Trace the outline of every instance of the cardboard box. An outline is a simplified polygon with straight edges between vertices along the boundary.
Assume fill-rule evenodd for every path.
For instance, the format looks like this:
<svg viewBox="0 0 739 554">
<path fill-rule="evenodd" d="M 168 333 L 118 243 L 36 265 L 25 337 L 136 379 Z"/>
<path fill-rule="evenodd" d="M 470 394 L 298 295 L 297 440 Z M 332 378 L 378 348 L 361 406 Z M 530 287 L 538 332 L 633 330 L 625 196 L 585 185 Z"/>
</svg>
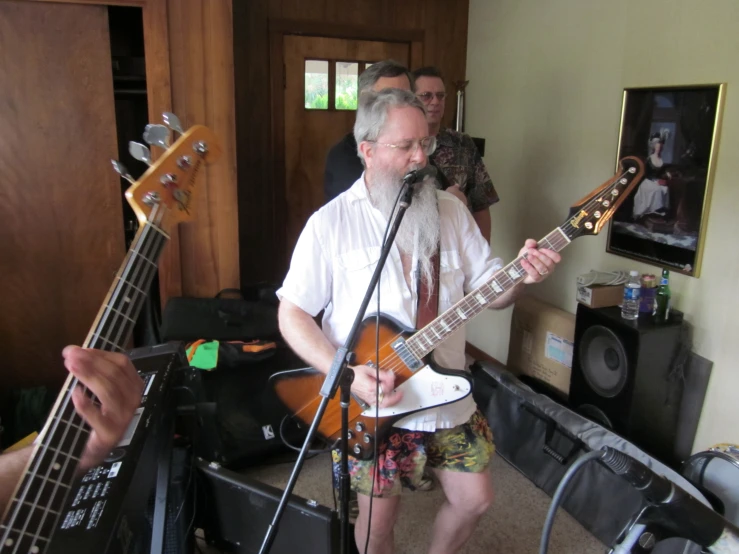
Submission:
<svg viewBox="0 0 739 554">
<path fill-rule="evenodd" d="M 576 297 L 577 301 L 589 307 L 594 308 L 617 306 L 622 303 L 623 297 L 624 285 L 607 286 L 603 285 L 579 286 L 578 284 Z"/>
<path fill-rule="evenodd" d="M 534 377 L 555 388 L 565 394 L 569 395 L 575 328 L 575 316 L 558 308 L 529 296 L 525 296 L 518 299 L 513 310 L 509 348 L 508 367 L 513 371 Z"/>
</svg>

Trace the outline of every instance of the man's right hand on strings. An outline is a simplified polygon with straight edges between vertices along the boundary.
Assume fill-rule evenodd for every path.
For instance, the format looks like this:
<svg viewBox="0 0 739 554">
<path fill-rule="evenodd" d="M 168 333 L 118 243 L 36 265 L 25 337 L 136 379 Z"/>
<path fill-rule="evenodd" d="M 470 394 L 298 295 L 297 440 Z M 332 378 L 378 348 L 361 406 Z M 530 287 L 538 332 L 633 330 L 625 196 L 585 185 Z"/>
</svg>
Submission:
<svg viewBox="0 0 739 554">
<path fill-rule="evenodd" d="M 351 389 L 353 393 L 370 405 L 374 406 L 377 399 L 377 369 L 366 365 L 359 365 L 352 368 L 355 374 Z M 394 389 L 395 375 L 392 371 L 380 369 L 379 373 L 380 395 L 379 407 L 384 408 L 397 404 L 403 398 L 403 393 Z"/>
</svg>

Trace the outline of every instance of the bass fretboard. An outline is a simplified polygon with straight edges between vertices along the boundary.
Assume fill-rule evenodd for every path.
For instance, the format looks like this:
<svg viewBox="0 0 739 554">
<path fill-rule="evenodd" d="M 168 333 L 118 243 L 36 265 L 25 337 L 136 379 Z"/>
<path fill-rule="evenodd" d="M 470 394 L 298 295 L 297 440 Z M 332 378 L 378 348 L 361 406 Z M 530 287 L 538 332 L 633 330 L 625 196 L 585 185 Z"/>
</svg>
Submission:
<svg viewBox="0 0 739 554">
<path fill-rule="evenodd" d="M 71 400 L 72 392 L 79 383 L 77 379 L 69 375 L 65 382 L 38 440 L 25 474 L 17 487 L 0 526 L 0 554 L 40 554 L 46 551 L 63 510 L 82 454 L 90 433 L 89 427 L 77 413 Z M 157 270 L 157 263 L 168 237 L 159 227 L 147 221 L 139 230 L 82 347 L 114 352 L 124 352 Z M 85 394 L 94 402 L 100 404 L 91 392 L 85 388 Z"/>
</svg>

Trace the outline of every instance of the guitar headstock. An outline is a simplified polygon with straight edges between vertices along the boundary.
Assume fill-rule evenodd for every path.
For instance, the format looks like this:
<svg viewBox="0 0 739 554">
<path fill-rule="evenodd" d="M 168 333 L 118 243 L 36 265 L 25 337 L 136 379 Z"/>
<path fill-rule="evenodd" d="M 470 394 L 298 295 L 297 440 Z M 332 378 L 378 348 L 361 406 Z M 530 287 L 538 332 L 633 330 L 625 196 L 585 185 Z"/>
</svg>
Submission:
<svg viewBox="0 0 739 554">
<path fill-rule="evenodd" d="M 614 176 L 592 192 L 571 206 L 569 219 L 559 228 L 567 235 L 570 240 L 582 235 L 595 235 L 599 233 L 603 226 L 613 215 L 615 211 L 642 180 L 644 173 L 644 166 L 642 161 L 636 157 L 631 156 L 621 159 L 619 165 L 619 170 Z"/>
<path fill-rule="evenodd" d="M 197 176 L 202 167 L 215 161 L 220 157 L 221 151 L 217 138 L 209 129 L 201 125 L 195 125 L 184 132 L 175 114 L 165 113 L 163 118 L 167 126 L 150 124 L 145 128 L 144 139 L 149 145 L 164 150 L 156 160 L 152 162 L 151 153 L 147 146 L 134 142 L 129 143 L 129 151 L 133 157 L 150 165 L 148 169 L 138 180 L 134 180 L 119 161 L 112 161 L 115 170 L 132 184 L 124 193 L 141 224 L 150 222 L 164 229 L 193 218 L 195 205 L 194 201 L 198 183 Z M 173 144 L 169 145 L 170 129 L 180 136 Z"/>
</svg>

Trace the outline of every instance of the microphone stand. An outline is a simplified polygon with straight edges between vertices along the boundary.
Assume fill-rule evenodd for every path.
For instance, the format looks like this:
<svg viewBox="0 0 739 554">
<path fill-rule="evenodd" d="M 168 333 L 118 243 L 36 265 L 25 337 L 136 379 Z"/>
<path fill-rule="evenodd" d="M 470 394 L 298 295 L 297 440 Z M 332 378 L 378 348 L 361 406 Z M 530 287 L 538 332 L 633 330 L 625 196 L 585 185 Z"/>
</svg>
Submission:
<svg viewBox="0 0 739 554">
<path fill-rule="evenodd" d="M 355 355 L 352 350 L 367 308 L 406 210 L 411 204 L 413 192 L 413 184 L 417 178 L 417 171 L 407 173 L 403 181 L 404 190 L 399 205 L 398 211 L 382 251 L 377 265 L 353 325 L 343 346 L 338 349 L 320 391 L 322 398 L 314 419 L 309 429 L 289 480 L 260 549 L 260 554 L 268 554 L 274 541 L 279 523 L 303 465 L 311 443 L 330 400 L 340 386 L 341 424 L 340 450 L 341 454 L 340 471 L 340 520 L 341 554 L 349 554 L 351 547 L 351 538 L 349 530 L 349 514 L 350 478 L 348 464 L 348 444 L 347 439 L 349 423 L 348 409 L 351 401 L 351 387 L 354 377 L 354 371 L 347 365 L 355 363 Z"/>
</svg>

